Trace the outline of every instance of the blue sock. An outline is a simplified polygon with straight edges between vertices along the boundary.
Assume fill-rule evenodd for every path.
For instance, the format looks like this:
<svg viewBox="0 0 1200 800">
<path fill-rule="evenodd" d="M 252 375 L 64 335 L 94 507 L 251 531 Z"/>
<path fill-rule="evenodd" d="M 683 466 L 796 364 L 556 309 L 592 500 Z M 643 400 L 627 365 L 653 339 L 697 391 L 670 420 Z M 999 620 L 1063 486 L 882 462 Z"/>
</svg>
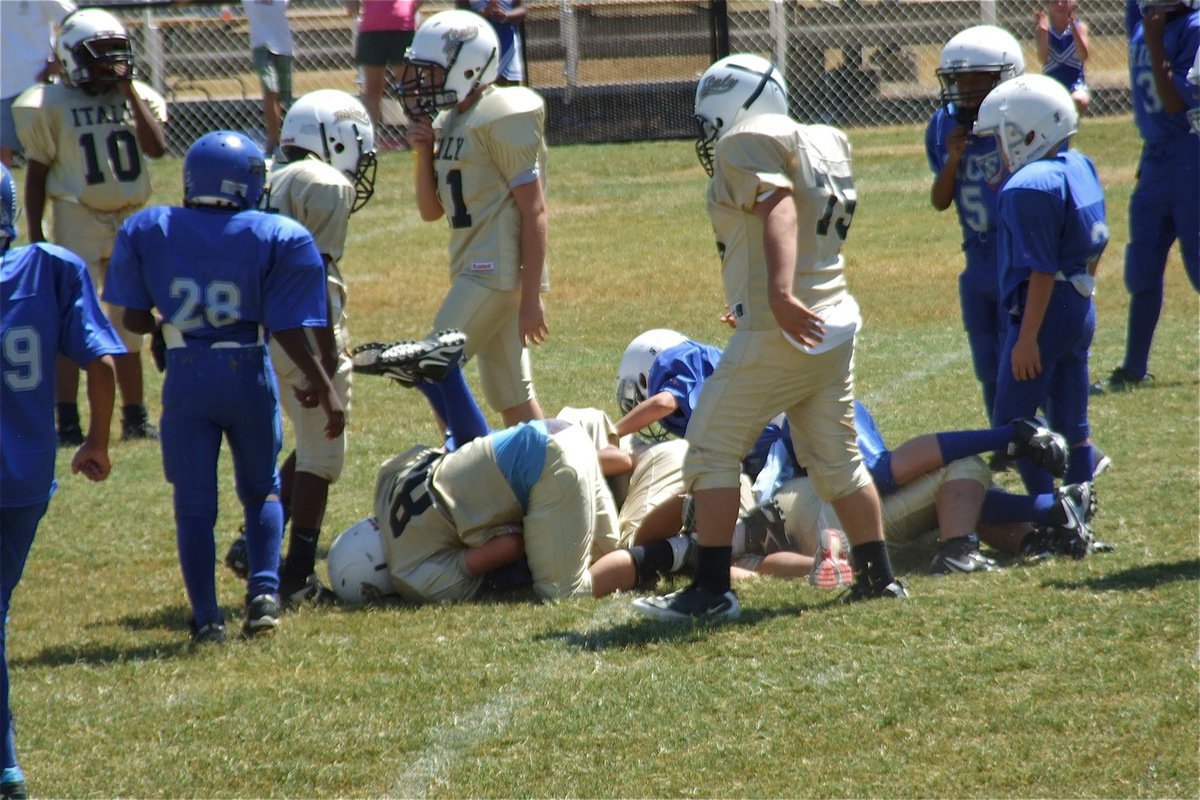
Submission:
<svg viewBox="0 0 1200 800">
<path fill-rule="evenodd" d="M 943 458 L 943 462 L 947 464 L 970 455 L 999 450 L 1005 450 L 1013 434 L 1013 425 L 1009 424 L 988 429 L 938 433 L 935 436 Z"/>
<path fill-rule="evenodd" d="M 1141 377 L 1146 374 L 1153 336 L 1163 305 L 1163 285 L 1160 283 L 1155 286 L 1144 289 L 1131 296 L 1129 309 L 1126 351 L 1123 368 L 1137 377 Z"/>
<path fill-rule="evenodd" d="M 282 505 L 277 499 L 244 501 L 248 564 L 250 572 L 247 583 L 247 597 L 252 598 L 261 594 L 274 594 L 278 592 L 280 559 L 283 527 L 282 518 Z"/>
<path fill-rule="evenodd" d="M 442 381 L 434 385 L 441 393 L 442 401 L 446 414 L 443 419 L 454 433 L 454 442 L 458 448 L 477 438 L 485 436 L 489 433 L 488 424 L 466 381 L 461 367 L 456 366 L 450 370 Z"/>
<path fill-rule="evenodd" d="M 1053 493 L 1033 496 L 1012 494 L 996 489 L 992 489 L 987 492 L 981 511 L 980 518 L 982 522 L 999 524 L 1021 522 L 1033 522 L 1037 524 L 1049 524 L 1049 515 L 1055 504 Z"/>
<path fill-rule="evenodd" d="M 1069 453 L 1067 472 L 1064 481 L 1069 484 L 1079 483 L 1091 481 L 1095 463 L 1093 456 L 1093 448 L 1089 443 L 1072 448 Z"/>
<path fill-rule="evenodd" d="M 1054 492 L 1054 479 L 1050 472 L 1036 466 L 1027 459 L 1021 458 L 1016 460 L 1016 466 L 1028 494 L 1034 496 Z"/>
<path fill-rule="evenodd" d="M 429 403 L 434 413 L 440 421 L 447 422 L 447 414 L 443 392 L 439 389 L 437 384 L 421 381 L 416 384 L 415 388 L 423 394 Z"/>
<path fill-rule="evenodd" d="M 216 553 L 212 518 L 205 516 L 180 515 L 176 514 L 177 548 L 182 575 L 192 610 L 194 623 L 199 628 L 212 623 L 222 623 L 223 619 L 217 600 L 214 568 Z"/>
</svg>

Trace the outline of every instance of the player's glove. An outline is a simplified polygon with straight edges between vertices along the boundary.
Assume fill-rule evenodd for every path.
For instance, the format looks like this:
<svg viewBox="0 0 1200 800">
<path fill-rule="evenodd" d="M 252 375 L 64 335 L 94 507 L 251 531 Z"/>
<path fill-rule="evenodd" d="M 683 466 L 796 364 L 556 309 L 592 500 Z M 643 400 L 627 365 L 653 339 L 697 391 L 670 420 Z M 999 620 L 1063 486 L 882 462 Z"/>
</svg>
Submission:
<svg viewBox="0 0 1200 800">
<path fill-rule="evenodd" d="M 156 367 L 160 373 L 165 372 L 166 366 L 166 357 L 167 347 L 161 325 L 158 325 L 151 335 L 150 350 L 153 361 Z"/>
</svg>

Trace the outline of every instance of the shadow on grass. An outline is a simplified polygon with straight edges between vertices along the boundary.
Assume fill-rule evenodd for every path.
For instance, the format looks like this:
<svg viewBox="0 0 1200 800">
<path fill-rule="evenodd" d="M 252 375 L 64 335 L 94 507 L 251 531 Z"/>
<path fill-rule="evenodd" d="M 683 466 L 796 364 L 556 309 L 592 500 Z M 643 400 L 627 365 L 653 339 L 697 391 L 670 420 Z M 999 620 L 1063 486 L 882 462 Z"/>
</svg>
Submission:
<svg viewBox="0 0 1200 800">
<path fill-rule="evenodd" d="M 1109 575 L 1090 577 L 1076 581 L 1056 581 L 1046 582 L 1048 587 L 1062 589 L 1085 589 L 1095 591 L 1124 591 L 1153 588 L 1161 585 L 1182 581 L 1193 581 L 1200 580 L 1200 558 L 1166 563 L 1150 564 L 1130 568 Z"/>
<path fill-rule="evenodd" d="M 753 625 L 778 617 L 794 617 L 803 613 L 843 608 L 838 598 L 812 603 L 798 603 L 762 608 L 743 609 L 737 621 L 674 621 L 657 620 L 640 616 L 596 631 L 560 630 L 543 633 L 533 637 L 537 641 L 557 642 L 588 652 L 674 642 L 703 641 L 714 633 L 727 628 Z"/>
</svg>

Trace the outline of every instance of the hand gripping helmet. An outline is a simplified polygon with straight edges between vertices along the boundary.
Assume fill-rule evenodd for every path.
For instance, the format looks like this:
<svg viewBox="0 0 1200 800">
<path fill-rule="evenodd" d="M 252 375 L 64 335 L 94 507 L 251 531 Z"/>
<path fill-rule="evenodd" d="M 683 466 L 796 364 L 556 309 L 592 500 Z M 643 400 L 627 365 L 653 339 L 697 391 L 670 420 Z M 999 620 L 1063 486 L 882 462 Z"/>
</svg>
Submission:
<svg viewBox="0 0 1200 800">
<path fill-rule="evenodd" d="M 489 22 L 473 12 L 454 9 L 435 14 L 422 23 L 406 53 L 398 89 L 409 117 L 432 117 L 438 110 L 456 105 L 478 88 L 496 82 L 499 47 L 497 35 Z"/>
<path fill-rule="evenodd" d="M 184 205 L 189 206 L 206 206 L 242 210 L 256 207 L 262 195 L 265 177 L 265 164 L 264 155 L 259 146 L 246 136 L 235 131 L 215 131 L 202 136 L 189 147 L 184 159 Z"/>
<path fill-rule="evenodd" d="M 743 119 L 766 113 L 787 114 L 787 88 L 782 73 L 763 57 L 747 54 L 734 54 L 715 62 L 701 76 L 696 91 L 694 111 L 699 130 L 696 146 L 697 155 L 709 176 L 713 175 L 713 154 L 716 142 L 731 128 Z"/>
<path fill-rule="evenodd" d="M 1028 74 L 1008 81 L 995 88 L 980 105 L 973 132 L 977 136 L 994 136 L 998 141 L 1002 155 L 1010 172 L 1044 156 L 1077 131 L 1078 114 L 1074 103 L 1065 87 L 1053 78 L 1040 74 Z"/>
<path fill-rule="evenodd" d="M 99 9 L 85 8 L 73 13 L 65 19 L 58 33 L 55 49 L 55 54 L 60 66 L 63 79 L 66 83 L 93 93 L 105 90 L 108 86 L 134 77 L 133 51 L 128 34 L 117 18 L 110 13 Z"/>
<path fill-rule="evenodd" d="M 649 373 L 657 356 L 664 351 L 685 341 L 686 337 L 681 333 L 667 329 L 651 329 L 634 338 L 626 348 L 619 366 L 617 380 L 617 402 L 623 414 L 627 414 L 638 404 L 646 399 Z"/>
<path fill-rule="evenodd" d="M 361 209 L 373 194 L 377 163 L 373 127 L 365 108 L 358 99 L 341 90 L 325 89 L 308 93 L 299 98 L 288 110 L 281 127 L 280 144 L 286 156 L 290 159 L 289 148 L 299 148 L 312 154 L 344 173 L 355 186 L 355 198 L 351 213 Z"/>
<path fill-rule="evenodd" d="M 0 252 L 5 252 L 16 237 L 15 221 L 17 216 L 16 193 L 14 181 L 8 167 L 0 164 Z"/>
<path fill-rule="evenodd" d="M 370 517 L 359 521 L 338 535 L 332 543 L 327 553 L 327 565 L 331 587 L 341 601 L 353 604 L 359 604 L 395 593 L 389 577 L 380 530 L 374 518 Z"/>
<path fill-rule="evenodd" d="M 978 25 L 966 29 L 953 36 L 943 48 L 936 73 L 942 87 L 941 102 L 947 106 L 952 106 L 952 113 L 961 124 L 969 126 L 974 120 L 977 109 L 988 92 L 1000 83 L 1024 73 L 1024 60 L 1020 44 L 1010 33 L 996 26 Z"/>
</svg>

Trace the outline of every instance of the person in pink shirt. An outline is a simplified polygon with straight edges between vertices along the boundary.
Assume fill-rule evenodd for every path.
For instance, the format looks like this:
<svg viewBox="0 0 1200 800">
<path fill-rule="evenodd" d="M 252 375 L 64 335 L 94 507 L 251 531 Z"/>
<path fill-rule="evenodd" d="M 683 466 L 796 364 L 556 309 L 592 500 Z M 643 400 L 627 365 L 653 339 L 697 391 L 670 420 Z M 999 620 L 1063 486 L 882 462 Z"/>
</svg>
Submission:
<svg viewBox="0 0 1200 800">
<path fill-rule="evenodd" d="M 385 83 L 385 74 L 388 67 L 402 64 L 406 50 L 411 45 L 417 25 L 417 13 L 422 0 L 345 0 L 349 16 L 358 18 L 358 29 L 355 48 L 355 62 L 361 67 L 363 75 L 363 102 L 376 129 L 381 129 L 381 104 Z"/>
</svg>

